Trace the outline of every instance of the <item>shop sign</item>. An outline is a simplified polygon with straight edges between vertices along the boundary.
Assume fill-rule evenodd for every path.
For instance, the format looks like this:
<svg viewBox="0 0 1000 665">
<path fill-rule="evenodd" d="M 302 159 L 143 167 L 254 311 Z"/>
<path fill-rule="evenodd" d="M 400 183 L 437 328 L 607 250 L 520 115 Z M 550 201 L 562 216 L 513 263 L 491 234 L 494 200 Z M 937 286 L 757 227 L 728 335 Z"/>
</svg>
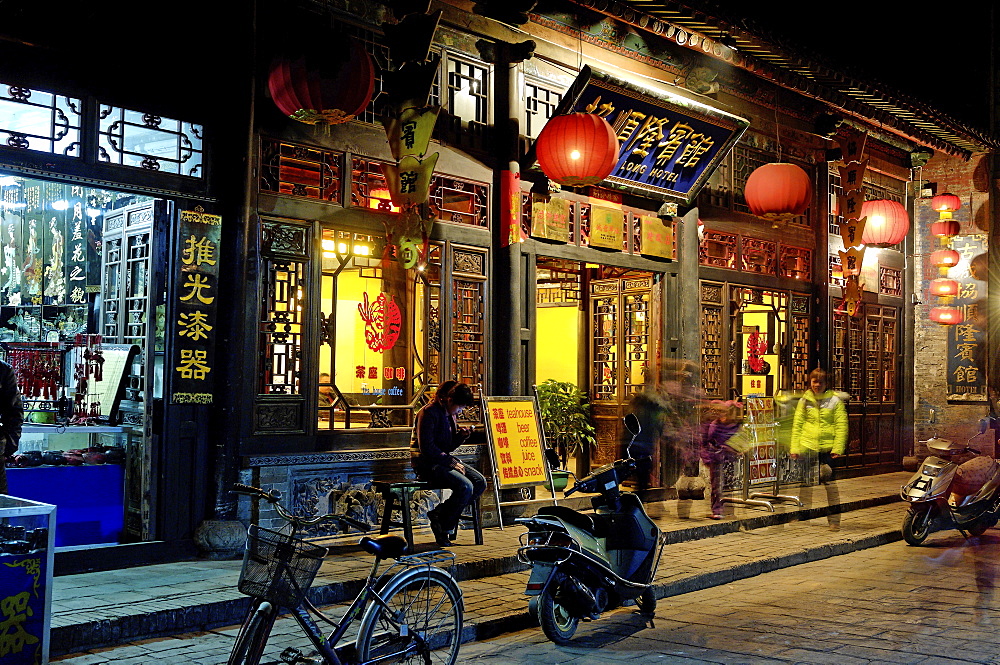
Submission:
<svg viewBox="0 0 1000 665">
<path fill-rule="evenodd" d="M 692 202 L 701 188 L 749 126 L 749 121 L 683 95 L 667 92 L 665 83 L 662 91 L 655 91 L 629 83 L 585 66 L 565 97 L 565 108 L 557 109 L 557 113 L 581 112 L 594 113 L 603 117 L 613 126 L 620 143 L 619 159 L 612 173 L 603 183 L 607 186 L 665 196 L 684 203 Z"/>
<path fill-rule="evenodd" d="M 961 309 L 964 316 L 963 323 L 946 327 L 948 356 L 947 375 L 948 401 L 986 402 L 985 368 L 986 352 L 985 311 L 980 311 L 980 307 L 985 307 L 986 282 L 974 279 L 969 270 L 970 259 L 987 251 L 986 234 L 955 236 L 952 240 L 952 247 L 963 257 L 958 267 L 949 270 L 949 277 L 959 282 L 959 290 L 951 305 Z"/>
<path fill-rule="evenodd" d="M 624 220 L 623 210 L 592 205 L 590 212 L 590 234 L 589 243 L 591 247 L 600 247 L 622 251 L 624 243 L 624 232 L 623 228 Z"/>
<path fill-rule="evenodd" d="M 546 482 L 547 465 L 544 459 L 544 442 L 541 436 L 535 401 L 530 397 L 484 397 L 487 417 L 487 433 L 494 461 L 494 467 L 499 487 L 506 487 L 541 484 Z"/>
<path fill-rule="evenodd" d="M 548 198 L 537 194 L 532 194 L 532 208 L 531 231 L 533 237 L 541 238 L 563 242 L 567 242 L 569 235 L 569 223 L 570 209 L 568 200 L 555 197 Z"/>
<path fill-rule="evenodd" d="M 370 302 L 368 292 L 363 292 L 363 302 L 358 304 L 359 316 L 365 324 L 365 340 L 368 348 L 378 353 L 392 349 L 395 345 L 400 333 L 402 318 L 400 309 L 394 300 L 392 295 L 380 292 L 374 302 Z"/>
<path fill-rule="evenodd" d="M 177 318 L 174 322 L 175 350 L 172 365 L 174 376 L 171 402 L 177 404 L 209 404 L 213 402 L 216 312 L 218 303 L 219 250 L 222 217 L 206 213 L 199 207 L 194 210 L 180 212 L 179 241 L 179 254 L 176 258 Z"/>
<path fill-rule="evenodd" d="M 47 639 L 45 630 L 46 606 L 45 599 L 46 587 L 46 556 L 33 554 L 29 555 L 0 555 L 0 663 L 23 664 L 42 662 L 43 646 Z"/>
<path fill-rule="evenodd" d="M 504 170 L 501 174 L 501 246 L 506 247 L 516 243 L 521 242 L 525 239 L 521 227 L 521 190 L 519 173 L 509 170 Z M 468 201 L 468 207 L 461 212 L 467 213 L 471 212 L 471 201 Z"/>
<path fill-rule="evenodd" d="M 671 259 L 675 258 L 674 251 L 674 231 L 672 221 L 662 219 L 655 216 L 641 216 L 641 253 L 645 255 Z"/>
</svg>

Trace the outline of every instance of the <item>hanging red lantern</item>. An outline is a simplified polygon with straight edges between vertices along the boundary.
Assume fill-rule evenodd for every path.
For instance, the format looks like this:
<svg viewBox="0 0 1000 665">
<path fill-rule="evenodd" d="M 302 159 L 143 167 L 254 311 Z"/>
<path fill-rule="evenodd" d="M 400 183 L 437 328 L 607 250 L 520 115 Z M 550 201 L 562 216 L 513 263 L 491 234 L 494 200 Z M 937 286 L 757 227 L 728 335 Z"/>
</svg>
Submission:
<svg viewBox="0 0 1000 665">
<path fill-rule="evenodd" d="M 573 113 L 550 118 L 542 130 L 535 144 L 539 165 L 548 178 L 562 185 L 571 186 L 598 185 L 612 172 L 619 158 L 619 143 L 613 128 L 603 117 L 589 113 Z"/>
<path fill-rule="evenodd" d="M 930 320 L 943 325 L 954 325 L 964 322 L 964 316 L 960 308 L 948 306 L 941 306 L 939 307 L 932 307 L 929 313 Z"/>
<path fill-rule="evenodd" d="M 904 239 L 909 230 L 909 217 L 903 205 L 899 202 L 885 199 L 876 199 L 862 203 L 861 217 L 867 218 L 862 235 L 862 243 L 867 246 L 878 247 L 890 247 L 898 244 Z"/>
<path fill-rule="evenodd" d="M 805 213 L 812 199 L 812 183 L 810 177 L 802 168 L 790 163 L 771 163 L 759 167 L 751 173 L 746 182 L 744 196 L 752 214 L 768 219 L 774 222 L 787 220 Z"/>
<path fill-rule="evenodd" d="M 960 223 L 952 219 L 947 219 L 935 222 L 931 225 L 931 235 L 941 238 L 949 238 L 958 235 L 960 231 Z"/>
<path fill-rule="evenodd" d="M 312 53 L 276 58 L 269 73 L 268 87 L 274 102 L 283 113 L 292 119 L 309 124 L 338 124 L 350 121 L 365 109 L 370 102 L 374 88 L 374 68 L 371 58 L 362 43 L 350 37 L 339 41 L 339 48 L 333 47 L 320 54 Z"/>
<path fill-rule="evenodd" d="M 961 207 L 961 200 L 957 195 L 947 192 L 934 196 L 932 199 L 932 208 L 936 211 L 940 212 L 945 211 L 951 212 L 957 210 Z"/>
<path fill-rule="evenodd" d="M 951 297 L 958 295 L 959 283 L 955 280 L 944 278 L 939 278 L 931 281 L 929 289 L 931 295 L 938 297 Z"/>
<path fill-rule="evenodd" d="M 960 254 L 956 251 L 952 249 L 941 249 L 930 254 L 930 263 L 940 268 L 946 269 L 955 267 L 959 262 L 961 258 Z"/>
</svg>

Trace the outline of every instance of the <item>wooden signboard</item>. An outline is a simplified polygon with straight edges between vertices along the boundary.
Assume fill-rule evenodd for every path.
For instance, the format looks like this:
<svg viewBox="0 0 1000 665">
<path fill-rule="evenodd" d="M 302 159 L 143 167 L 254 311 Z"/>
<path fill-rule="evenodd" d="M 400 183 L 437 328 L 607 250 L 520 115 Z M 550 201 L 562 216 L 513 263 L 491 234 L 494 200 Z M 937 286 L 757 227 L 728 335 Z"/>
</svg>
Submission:
<svg viewBox="0 0 1000 665">
<path fill-rule="evenodd" d="M 484 410 L 486 414 L 486 432 L 493 459 L 497 487 L 508 488 L 537 485 L 549 481 L 549 469 L 544 457 L 545 443 L 534 397 L 519 396 L 489 397 L 483 396 Z"/>
</svg>

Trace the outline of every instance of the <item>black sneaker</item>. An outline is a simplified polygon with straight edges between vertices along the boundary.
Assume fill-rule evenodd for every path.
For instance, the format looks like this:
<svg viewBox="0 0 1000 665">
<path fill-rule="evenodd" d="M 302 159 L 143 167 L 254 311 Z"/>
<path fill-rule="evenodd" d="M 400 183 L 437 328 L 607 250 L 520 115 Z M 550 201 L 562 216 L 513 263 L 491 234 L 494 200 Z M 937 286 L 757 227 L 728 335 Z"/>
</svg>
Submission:
<svg viewBox="0 0 1000 665">
<path fill-rule="evenodd" d="M 443 547 L 447 547 L 452 544 L 448 537 L 447 533 L 434 511 L 429 511 L 428 514 L 431 529 L 436 541 L 437 545 Z"/>
</svg>

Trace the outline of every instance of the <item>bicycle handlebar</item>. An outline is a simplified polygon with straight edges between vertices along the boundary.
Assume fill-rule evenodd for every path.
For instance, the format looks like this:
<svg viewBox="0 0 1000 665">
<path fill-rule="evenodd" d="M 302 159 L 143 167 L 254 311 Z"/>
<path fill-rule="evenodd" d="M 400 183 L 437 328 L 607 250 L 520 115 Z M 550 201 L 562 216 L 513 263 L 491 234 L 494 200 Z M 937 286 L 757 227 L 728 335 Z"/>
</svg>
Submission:
<svg viewBox="0 0 1000 665">
<path fill-rule="evenodd" d="M 336 521 L 345 526 L 354 528 L 360 531 L 367 532 L 372 528 L 369 524 L 346 516 L 332 513 L 308 518 L 294 515 L 288 512 L 280 502 L 281 494 L 278 490 L 266 491 L 262 489 L 240 483 L 235 483 L 230 491 L 237 494 L 255 497 L 265 500 L 274 506 L 276 510 L 281 517 L 295 526 L 312 525 L 324 521 Z"/>
</svg>

